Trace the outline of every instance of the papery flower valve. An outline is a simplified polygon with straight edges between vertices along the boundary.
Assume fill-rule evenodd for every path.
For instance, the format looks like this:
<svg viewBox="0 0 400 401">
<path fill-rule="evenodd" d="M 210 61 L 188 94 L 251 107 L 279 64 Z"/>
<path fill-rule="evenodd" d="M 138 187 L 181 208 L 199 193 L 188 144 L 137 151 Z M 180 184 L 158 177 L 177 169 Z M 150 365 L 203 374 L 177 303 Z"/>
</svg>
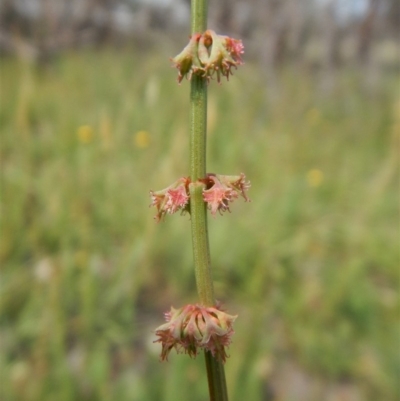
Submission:
<svg viewBox="0 0 400 401">
<path fill-rule="evenodd" d="M 178 70 L 178 82 L 180 83 L 184 77 L 188 78 L 190 80 L 193 73 L 197 71 L 200 67 L 200 63 L 197 52 L 198 44 L 201 34 L 195 34 L 190 37 L 189 42 L 180 54 L 171 59 L 175 66 Z"/>
<path fill-rule="evenodd" d="M 185 352 L 191 357 L 196 357 L 200 349 L 208 350 L 217 359 L 225 363 L 227 356 L 225 348 L 231 343 L 231 338 L 234 332 L 232 326 L 237 316 L 233 316 L 226 313 L 221 310 L 220 306 L 212 307 L 190 304 L 178 309 L 171 308 L 165 315 L 167 322 L 157 328 L 155 333 L 159 337 L 155 342 L 162 343 L 161 360 L 167 360 L 170 352 L 174 347 L 177 352 Z"/>
<path fill-rule="evenodd" d="M 191 180 L 187 177 L 182 177 L 176 181 L 168 187 L 162 190 L 158 191 L 150 191 L 151 201 L 152 199 L 150 206 L 154 206 L 158 209 L 155 218 L 158 223 L 162 219 L 165 214 L 172 214 L 180 210 L 184 212 L 189 210 L 189 204 L 188 185 Z"/>
<path fill-rule="evenodd" d="M 246 180 L 245 176 L 242 172 L 239 176 L 233 176 L 212 174 L 208 174 L 205 181 L 206 187 L 203 191 L 203 198 L 211 212 L 211 214 L 215 215 L 217 211 L 221 214 L 226 211 L 230 211 L 229 206 L 230 202 L 242 195 L 245 201 L 249 201 L 246 191 L 250 188 L 250 182 Z"/>
<path fill-rule="evenodd" d="M 205 76 L 209 79 L 215 74 L 217 75 L 217 80 L 219 83 L 221 79 L 221 75 L 226 77 L 229 81 L 229 77 L 232 73 L 232 68 L 236 68 L 243 63 L 241 56 L 244 52 L 244 47 L 242 41 L 231 38 L 227 36 L 217 35 L 213 30 L 207 30 L 200 39 L 199 44 L 199 56 Z"/>
<path fill-rule="evenodd" d="M 171 59 L 178 71 L 178 82 L 180 83 L 184 77 L 190 80 L 194 74 L 207 79 L 208 82 L 216 73 L 218 83 L 221 79 L 221 75 L 228 79 L 232 72 L 232 68 L 236 68 L 243 63 L 241 56 L 244 52 L 244 47 L 242 41 L 225 36 L 216 34 L 213 30 L 208 30 L 201 34 L 197 33 L 191 36 L 188 45 L 175 57 Z"/>
</svg>

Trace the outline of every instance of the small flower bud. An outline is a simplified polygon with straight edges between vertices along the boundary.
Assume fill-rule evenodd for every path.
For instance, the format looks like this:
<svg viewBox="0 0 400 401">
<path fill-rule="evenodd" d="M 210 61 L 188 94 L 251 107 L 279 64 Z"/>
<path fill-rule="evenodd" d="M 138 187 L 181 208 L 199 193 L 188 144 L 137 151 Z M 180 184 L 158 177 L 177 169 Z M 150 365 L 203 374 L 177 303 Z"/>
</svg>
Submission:
<svg viewBox="0 0 400 401">
<path fill-rule="evenodd" d="M 231 343 L 231 338 L 234 332 L 232 326 L 237 316 L 233 316 L 223 312 L 219 306 L 213 307 L 208 307 L 190 304 L 178 309 L 171 308 L 170 312 L 165 314 L 167 322 L 156 329 L 156 334 L 159 338 L 155 342 L 162 343 L 161 360 L 167 360 L 169 353 L 174 347 L 178 353 L 182 351 L 186 353 L 191 357 L 196 357 L 200 349 L 210 351 L 215 358 L 225 363 L 227 356 L 225 348 Z"/>
</svg>

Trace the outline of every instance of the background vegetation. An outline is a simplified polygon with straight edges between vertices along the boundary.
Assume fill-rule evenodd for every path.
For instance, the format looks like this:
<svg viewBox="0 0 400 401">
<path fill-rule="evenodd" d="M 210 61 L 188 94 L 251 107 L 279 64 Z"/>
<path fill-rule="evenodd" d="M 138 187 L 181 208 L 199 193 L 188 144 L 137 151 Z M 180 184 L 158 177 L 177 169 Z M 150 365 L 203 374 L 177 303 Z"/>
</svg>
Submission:
<svg viewBox="0 0 400 401">
<path fill-rule="evenodd" d="M 47 68 L 10 58 L 1 60 L 2 105 L 0 111 L 2 175 L 1 294 L 1 399 L 9 401 L 141 400 L 203 400 L 207 398 L 203 359 L 171 355 L 169 363 L 160 363 L 152 330 L 163 321 L 162 313 L 170 307 L 196 301 L 188 217 L 170 216 L 158 226 L 154 221 L 148 191 L 159 189 L 188 172 L 188 83 L 176 86 L 174 70 L 169 69 L 167 59 L 181 48 L 175 43 L 173 49 L 156 52 L 103 50 L 60 54 Z M 398 143 L 400 136 L 400 102 L 395 75 L 389 71 L 372 91 L 358 71 L 347 68 L 335 74 L 335 84 L 328 89 L 313 69 L 289 66 L 276 73 L 274 82 L 266 81 L 257 64 L 247 63 L 229 83 L 209 85 L 209 171 L 228 174 L 244 172 L 251 181 L 251 203 L 234 202 L 231 214 L 210 219 L 211 248 L 217 296 L 231 312 L 239 315 L 226 369 L 231 400 L 329 401 L 395 401 L 398 389 L 399 302 L 398 293 Z"/>
</svg>

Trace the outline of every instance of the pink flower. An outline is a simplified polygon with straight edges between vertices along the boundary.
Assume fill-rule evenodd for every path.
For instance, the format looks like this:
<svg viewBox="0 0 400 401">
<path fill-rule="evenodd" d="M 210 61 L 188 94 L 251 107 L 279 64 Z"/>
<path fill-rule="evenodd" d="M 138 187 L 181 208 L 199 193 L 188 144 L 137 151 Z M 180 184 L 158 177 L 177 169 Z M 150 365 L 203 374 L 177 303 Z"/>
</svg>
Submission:
<svg viewBox="0 0 400 401">
<path fill-rule="evenodd" d="M 208 174 L 206 180 L 206 188 L 203 192 L 203 199 L 208 205 L 208 207 L 214 216 L 218 210 L 221 214 L 226 211 L 230 211 L 229 206 L 229 202 L 231 202 L 241 194 L 247 202 L 249 199 L 246 194 L 246 192 L 250 187 L 250 183 L 245 181 L 245 176 L 242 172 L 239 176 L 232 176 Z"/>
<path fill-rule="evenodd" d="M 203 197 L 204 201 L 208 204 L 208 208 L 210 209 L 212 214 L 215 215 L 218 210 L 221 214 L 227 210 L 229 211 L 229 202 L 231 202 L 237 197 L 237 193 L 231 188 L 221 183 L 216 176 L 211 176 L 211 174 L 208 178 L 213 184 L 210 189 L 203 190 Z"/>
<path fill-rule="evenodd" d="M 150 206 L 154 206 L 158 209 L 155 218 L 158 222 L 162 219 L 165 214 L 172 214 L 179 210 L 185 211 L 188 210 L 189 204 L 188 186 L 190 179 L 186 177 L 182 177 L 168 187 L 162 190 L 158 191 L 150 191 L 150 195 L 152 201 Z"/>
<path fill-rule="evenodd" d="M 234 176 L 211 174 L 207 174 L 206 178 L 198 180 L 206 185 L 203 194 L 203 198 L 212 214 L 215 215 L 217 211 L 221 214 L 226 211 L 230 211 L 229 207 L 229 203 L 236 199 L 241 195 L 247 201 L 249 201 L 246 192 L 250 187 L 250 182 L 246 181 L 246 176 L 242 172 L 240 175 Z M 156 206 L 157 212 L 155 218 L 157 222 L 161 221 L 166 214 L 173 214 L 180 210 L 184 213 L 190 210 L 190 200 L 189 189 L 190 177 L 182 177 L 165 189 L 158 191 L 150 191 L 151 201 L 150 206 Z"/>
<path fill-rule="evenodd" d="M 225 36 L 225 45 L 231 56 L 235 61 L 238 65 L 243 64 L 243 62 L 240 55 L 244 53 L 244 47 L 242 41 L 231 38 L 227 36 Z"/>
<path fill-rule="evenodd" d="M 196 357 L 200 349 L 210 351 L 214 357 L 224 362 L 226 361 L 227 356 L 225 348 L 231 343 L 231 338 L 234 332 L 232 326 L 237 316 L 229 315 L 222 311 L 219 306 L 211 307 L 190 304 L 178 309 L 171 308 L 170 312 L 165 314 L 167 322 L 156 329 L 156 334 L 159 338 L 155 342 L 162 343 L 161 360 L 167 360 L 170 351 L 175 348 L 178 353 L 182 351 L 186 353 L 191 357 Z"/>
</svg>

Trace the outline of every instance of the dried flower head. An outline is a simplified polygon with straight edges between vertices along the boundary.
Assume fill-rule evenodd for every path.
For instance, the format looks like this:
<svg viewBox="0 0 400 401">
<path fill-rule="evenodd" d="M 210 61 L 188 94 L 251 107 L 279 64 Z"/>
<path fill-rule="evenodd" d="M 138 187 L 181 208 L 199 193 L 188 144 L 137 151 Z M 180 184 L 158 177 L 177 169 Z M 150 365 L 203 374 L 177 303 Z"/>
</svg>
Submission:
<svg viewBox="0 0 400 401">
<path fill-rule="evenodd" d="M 246 192 L 251 186 L 250 181 L 246 182 L 246 178 L 244 173 L 240 173 L 240 175 L 235 176 L 221 175 L 217 175 L 218 179 L 224 184 L 229 187 L 233 189 L 245 199 L 245 201 L 249 201 L 249 199 L 246 194 Z"/>
<path fill-rule="evenodd" d="M 229 202 L 231 202 L 237 197 L 237 193 L 231 188 L 222 183 L 216 176 L 209 176 L 209 181 L 213 182 L 211 188 L 203 190 L 203 197 L 204 201 L 208 204 L 208 207 L 214 216 L 218 210 L 221 214 L 227 210 L 230 211 L 229 206 Z"/>
<path fill-rule="evenodd" d="M 171 59 L 175 66 L 178 70 L 178 81 L 180 84 L 184 77 L 190 80 L 193 72 L 196 72 L 200 65 L 197 52 L 199 39 L 200 39 L 201 35 L 197 33 L 192 35 L 187 46 L 183 49 L 181 53 Z"/>
<path fill-rule="evenodd" d="M 178 353 L 183 351 L 191 357 L 196 357 L 200 349 L 210 351 L 214 357 L 225 363 L 227 356 L 225 348 L 231 343 L 231 338 L 234 332 L 232 326 L 237 316 L 229 315 L 221 310 L 220 306 L 210 307 L 190 304 L 178 309 L 171 308 L 171 310 L 164 315 L 167 322 L 156 329 L 156 334 L 159 338 L 155 342 L 162 343 L 161 360 L 167 360 L 169 352 L 174 348 Z"/>
<path fill-rule="evenodd" d="M 190 80 L 193 74 L 206 78 L 208 82 L 215 74 L 217 77 L 217 81 L 220 82 L 221 76 L 225 76 L 228 80 L 232 72 L 232 68 L 236 68 L 243 63 L 241 56 L 244 52 L 244 47 L 242 41 L 231 38 L 227 36 L 218 35 L 212 30 L 208 30 L 202 34 L 197 33 L 191 36 L 188 45 L 184 48 L 182 52 L 172 59 L 175 66 L 178 70 L 178 80 L 179 84 L 185 76 Z"/>
<path fill-rule="evenodd" d="M 202 68 L 206 77 L 211 78 L 215 73 L 217 76 L 217 80 L 219 83 L 221 79 L 221 75 L 226 77 L 229 81 L 229 77 L 232 73 L 232 68 L 236 68 L 243 63 L 241 56 L 244 52 L 244 47 L 241 40 L 237 40 L 227 36 L 217 35 L 213 30 L 208 30 L 201 36 L 198 47 L 203 46 L 208 49 L 208 57 L 204 54 L 200 59 L 202 63 Z"/>
<path fill-rule="evenodd" d="M 190 180 L 188 177 L 182 177 L 176 181 L 168 187 L 162 190 L 158 191 L 150 191 L 151 201 L 152 199 L 150 206 L 154 206 L 158 209 L 155 218 L 158 222 L 162 219 L 165 214 L 172 214 L 180 210 L 184 212 L 189 210 L 188 206 L 189 202 L 188 187 Z"/>
<path fill-rule="evenodd" d="M 240 175 L 236 176 L 219 175 L 213 174 L 208 174 L 206 180 L 206 188 L 203 192 L 203 199 L 208 205 L 208 207 L 214 216 L 218 210 L 221 214 L 226 211 L 230 211 L 229 206 L 230 202 L 242 195 L 247 202 L 249 199 L 246 194 L 246 192 L 250 187 L 250 182 L 245 182 L 245 176 L 242 172 Z"/>
</svg>

